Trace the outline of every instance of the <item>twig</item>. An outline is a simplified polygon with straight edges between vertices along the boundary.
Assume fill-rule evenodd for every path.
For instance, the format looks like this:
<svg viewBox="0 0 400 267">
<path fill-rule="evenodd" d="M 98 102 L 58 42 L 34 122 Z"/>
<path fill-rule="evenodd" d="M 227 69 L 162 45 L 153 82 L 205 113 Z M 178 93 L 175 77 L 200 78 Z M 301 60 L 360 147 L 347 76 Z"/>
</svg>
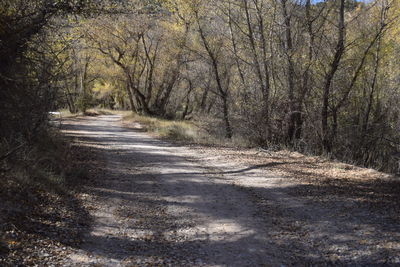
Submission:
<svg viewBox="0 0 400 267">
<path fill-rule="evenodd" d="M 272 156 L 271 152 L 266 149 L 259 147 L 258 150 L 259 151 L 255 154 L 262 153 L 266 153 L 270 155 L 271 156 Z"/>
<path fill-rule="evenodd" d="M 7 158 L 20 149 L 25 146 L 25 143 L 23 143 L 13 149 L 2 156 L 0 156 L 0 161 L 2 161 Z"/>
</svg>

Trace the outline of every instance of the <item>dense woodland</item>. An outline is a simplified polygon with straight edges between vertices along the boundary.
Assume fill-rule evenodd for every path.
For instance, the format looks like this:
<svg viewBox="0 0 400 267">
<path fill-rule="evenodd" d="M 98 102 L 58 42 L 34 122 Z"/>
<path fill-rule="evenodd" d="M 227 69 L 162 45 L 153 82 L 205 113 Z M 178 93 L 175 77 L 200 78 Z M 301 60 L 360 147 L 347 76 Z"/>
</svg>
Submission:
<svg viewBox="0 0 400 267">
<path fill-rule="evenodd" d="M 251 144 L 268 149 L 285 147 L 306 153 L 323 154 L 361 165 L 394 172 L 397 168 L 396 152 L 400 150 L 400 47 L 399 30 L 400 0 L 377 0 L 366 3 L 343 0 L 332 0 L 316 3 L 310 0 L 193 0 L 101 1 L 79 0 L 0 0 L 0 161 L 5 159 L 20 149 L 33 145 L 49 125 L 49 111 L 67 107 L 72 113 L 83 112 L 89 108 L 97 106 L 114 109 L 129 109 L 138 114 L 180 120 L 206 121 L 209 133 L 220 137 L 245 139 Z"/>
</svg>

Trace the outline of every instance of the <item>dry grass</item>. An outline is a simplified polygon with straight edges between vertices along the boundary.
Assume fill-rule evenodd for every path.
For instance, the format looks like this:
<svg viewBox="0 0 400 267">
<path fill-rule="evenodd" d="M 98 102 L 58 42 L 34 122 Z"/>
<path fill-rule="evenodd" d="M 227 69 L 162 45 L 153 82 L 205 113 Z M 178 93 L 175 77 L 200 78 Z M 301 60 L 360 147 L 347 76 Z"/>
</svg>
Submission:
<svg viewBox="0 0 400 267">
<path fill-rule="evenodd" d="M 231 139 L 227 139 L 223 137 L 219 137 L 210 133 L 205 125 L 208 122 L 194 121 L 186 121 L 170 120 L 134 114 L 130 112 L 115 112 L 118 114 L 123 115 L 124 126 L 138 130 L 139 129 L 144 130 L 156 137 L 177 143 L 208 146 L 215 147 L 235 147 L 246 148 L 251 147 L 250 142 L 240 137 L 235 136 Z"/>
<path fill-rule="evenodd" d="M 67 109 L 62 109 L 57 111 L 61 114 L 58 116 L 59 115 L 54 115 L 55 120 L 56 119 L 60 118 L 64 119 L 68 118 L 72 118 L 80 116 L 92 116 L 105 115 L 116 114 L 125 113 L 122 111 L 116 111 L 107 109 L 97 108 L 93 108 L 86 110 L 84 113 L 80 112 L 76 113 L 72 113 Z"/>
<path fill-rule="evenodd" d="M 203 137 L 199 130 L 192 123 L 185 121 L 176 121 L 168 120 L 145 116 L 141 116 L 133 113 L 127 114 L 122 114 L 125 125 L 136 128 L 140 128 L 158 137 L 174 141 L 178 141 L 199 142 Z"/>
</svg>

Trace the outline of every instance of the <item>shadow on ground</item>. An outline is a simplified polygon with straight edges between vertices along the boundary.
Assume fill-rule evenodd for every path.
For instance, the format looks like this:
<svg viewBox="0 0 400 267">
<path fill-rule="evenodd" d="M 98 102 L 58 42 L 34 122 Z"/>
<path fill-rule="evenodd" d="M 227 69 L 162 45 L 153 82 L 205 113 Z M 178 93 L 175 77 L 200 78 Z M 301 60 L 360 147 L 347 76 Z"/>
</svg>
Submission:
<svg viewBox="0 0 400 267">
<path fill-rule="evenodd" d="M 36 161 L 32 166 L 27 163 L 18 167 L 17 171 L 6 173 L 7 176 L 1 177 L 0 212 L 0 266 L 20 266 L 42 264 L 50 260 L 55 263 L 63 258 L 64 247 L 80 247 L 81 237 L 91 223 L 89 213 L 77 197 L 81 188 L 75 184 L 84 184 L 86 178 L 81 172 L 78 176 L 77 170 L 84 167 L 88 159 L 84 157 L 90 154 L 85 147 L 71 147 L 74 153 L 74 162 L 69 162 L 72 172 L 59 174 L 46 170 Z M 64 184 L 56 179 L 66 178 Z"/>
</svg>

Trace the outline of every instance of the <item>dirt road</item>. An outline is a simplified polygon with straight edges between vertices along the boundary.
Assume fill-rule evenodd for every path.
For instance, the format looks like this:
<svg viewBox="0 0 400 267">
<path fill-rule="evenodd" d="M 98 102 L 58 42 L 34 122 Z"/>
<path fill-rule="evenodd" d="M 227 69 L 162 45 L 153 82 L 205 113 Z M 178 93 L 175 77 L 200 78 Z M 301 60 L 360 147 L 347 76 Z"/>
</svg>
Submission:
<svg viewBox="0 0 400 267">
<path fill-rule="evenodd" d="M 331 209 L 305 203 L 285 193 L 285 187 L 292 186 L 288 181 L 267 172 L 268 166 L 241 166 L 216 155 L 202 154 L 185 147 L 179 147 L 153 138 L 141 131 L 122 128 L 119 115 L 93 117 L 68 120 L 64 126 L 65 133 L 84 145 L 92 147 L 101 156 L 95 184 L 87 188 L 89 195 L 85 202 L 95 220 L 84 238 L 82 246 L 74 251 L 64 263 L 68 266 L 154 266 L 159 264 L 169 266 L 283 266 L 312 263 L 343 263 L 361 265 L 373 261 L 373 253 L 359 245 L 363 237 L 353 230 L 354 224 L 341 218 L 336 218 Z M 363 230 L 374 231 L 367 226 Z"/>
</svg>

